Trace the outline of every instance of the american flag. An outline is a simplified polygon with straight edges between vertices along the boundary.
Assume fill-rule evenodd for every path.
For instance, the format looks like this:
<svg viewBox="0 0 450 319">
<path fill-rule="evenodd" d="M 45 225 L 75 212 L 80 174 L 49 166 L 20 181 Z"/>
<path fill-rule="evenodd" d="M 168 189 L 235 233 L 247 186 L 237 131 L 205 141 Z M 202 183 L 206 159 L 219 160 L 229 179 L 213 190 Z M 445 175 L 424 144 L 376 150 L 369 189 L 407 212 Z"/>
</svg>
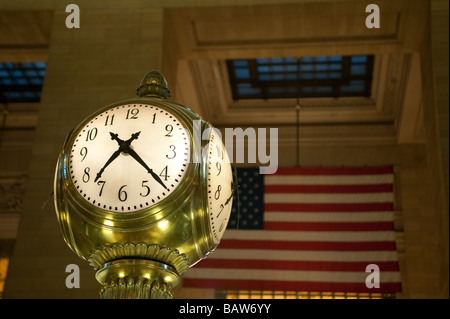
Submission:
<svg viewBox="0 0 450 319">
<path fill-rule="evenodd" d="M 261 175 L 258 167 L 238 168 L 239 196 L 235 196 L 228 227 L 217 249 L 184 274 L 183 287 L 247 290 L 261 290 L 392 293 L 401 291 L 401 282 L 393 226 L 394 213 L 393 170 L 391 166 L 376 167 L 281 167 L 273 175 Z M 368 288 L 365 281 L 371 273 L 365 270 L 370 263 L 379 266 L 379 288 Z"/>
</svg>

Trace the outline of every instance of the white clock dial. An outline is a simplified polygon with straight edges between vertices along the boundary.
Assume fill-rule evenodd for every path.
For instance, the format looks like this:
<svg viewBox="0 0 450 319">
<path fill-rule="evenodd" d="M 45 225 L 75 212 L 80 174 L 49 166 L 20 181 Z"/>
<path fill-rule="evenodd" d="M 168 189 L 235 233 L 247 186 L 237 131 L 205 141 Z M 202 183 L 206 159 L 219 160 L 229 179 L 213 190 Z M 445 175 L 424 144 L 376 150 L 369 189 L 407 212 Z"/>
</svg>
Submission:
<svg viewBox="0 0 450 319">
<path fill-rule="evenodd" d="M 190 159 L 190 145 L 189 134 L 179 119 L 164 108 L 147 104 L 136 103 L 113 107 L 99 114 L 93 118 L 78 131 L 70 153 L 69 166 L 70 176 L 74 186 L 81 196 L 90 203 L 99 208 L 115 212 L 134 212 L 153 205 L 167 197 L 174 191 L 185 175 Z"/>
<path fill-rule="evenodd" d="M 208 187 L 208 198 L 209 220 L 214 242 L 217 245 L 220 241 L 227 226 L 232 206 L 233 180 L 231 167 L 227 152 L 223 144 L 219 134 L 212 130 L 209 143 L 208 158 L 208 179 L 207 183 Z"/>
</svg>

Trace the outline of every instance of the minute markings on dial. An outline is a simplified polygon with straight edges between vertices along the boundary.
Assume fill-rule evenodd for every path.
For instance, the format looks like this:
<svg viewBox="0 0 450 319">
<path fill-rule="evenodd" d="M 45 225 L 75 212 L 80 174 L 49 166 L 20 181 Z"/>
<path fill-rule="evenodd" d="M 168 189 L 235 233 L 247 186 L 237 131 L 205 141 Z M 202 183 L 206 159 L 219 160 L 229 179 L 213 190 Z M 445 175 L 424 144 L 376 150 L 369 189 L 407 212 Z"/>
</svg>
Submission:
<svg viewBox="0 0 450 319">
<path fill-rule="evenodd" d="M 122 204 L 118 201 L 127 197 L 123 210 L 134 211 L 153 205 L 168 196 L 181 180 L 186 172 L 187 165 L 189 164 L 190 144 L 184 127 L 177 117 L 164 109 L 147 104 L 128 104 L 113 107 L 94 117 L 78 131 L 77 136 L 72 146 L 68 167 L 73 186 L 82 197 L 99 208 L 122 211 Z M 119 143 L 128 142 L 123 140 L 117 141 L 118 145 L 110 144 L 111 133 L 117 134 L 117 138 L 130 137 L 132 132 L 137 135 L 139 130 L 143 130 L 139 137 L 140 143 L 129 141 L 130 145 L 122 145 L 122 150 L 111 159 L 107 166 L 101 159 L 106 155 L 105 161 L 121 148 Z M 118 197 L 119 187 L 127 185 L 123 190 L 128 194 Z M 143 166 L 150 175 L 153 171 L 152 178 L 145 178 L 145 173 L 141 170 Z M 176 157 L 173 151 L 174 147 L 169 148 L 169 144 L 176 146 Z M 102 165 L 104 171 L 96 178 Z M 156 166 L 150 172 L 150 168 L 154 162 Z M 167 161 L 165 154 L 172 158 Z M 140 112 L 130 111 L 138 108 Z M 154 150 L 162 150 L 159 154 Z M 103 194 L 100 194 L 103 186 Z M 158 182 L 159 186 L 153 183 Z"/>
</svg>

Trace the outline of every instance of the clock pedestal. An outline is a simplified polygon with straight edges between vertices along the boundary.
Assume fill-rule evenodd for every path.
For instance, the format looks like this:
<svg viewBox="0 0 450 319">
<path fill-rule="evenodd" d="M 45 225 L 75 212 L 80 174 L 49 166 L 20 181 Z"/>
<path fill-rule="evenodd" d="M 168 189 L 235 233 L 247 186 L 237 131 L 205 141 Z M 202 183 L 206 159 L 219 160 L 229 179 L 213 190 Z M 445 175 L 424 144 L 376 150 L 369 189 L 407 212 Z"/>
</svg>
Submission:
<svg viewBox="0 0 450 319">
<path fill-rule="evenodd" d="M 158 245 L 148 245 L 144 243 L 134 244 L 129 243 L 125 244 L 116 244 L 105 246 L 101 249 L 97 249 L 90 255 L 89 259 L 90 265 L 97 269 L 96 278 L 103 286 L 100 292 L 100 296 L 104 299 L 169 299 L 173 298 L 173 287 L 179 284 L 181 274 L 189 268 L 189 262 L 185 255 L 180 253 L 176 250 L 161 247 Z"/>
</svg>

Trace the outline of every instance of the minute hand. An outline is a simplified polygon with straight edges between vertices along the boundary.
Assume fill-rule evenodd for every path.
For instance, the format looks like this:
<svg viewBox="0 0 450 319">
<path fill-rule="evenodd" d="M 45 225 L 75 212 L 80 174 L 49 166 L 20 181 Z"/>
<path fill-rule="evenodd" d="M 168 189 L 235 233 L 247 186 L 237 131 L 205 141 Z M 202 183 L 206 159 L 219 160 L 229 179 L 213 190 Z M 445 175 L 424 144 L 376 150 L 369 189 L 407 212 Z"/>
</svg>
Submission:
<svg viewBox="0 0 450 319">
<path fill-rule="evenodd" d="M 127 151 L 129 155 L 130 155 L 146 169 L 148 173 L 150 173 L 155 180 L 159 183 L 165 188 L 167 189 L 167 188 L 157 174 L 154 173 L 152 169 L 150 169 L 147 165 L 133 149 L 129 148 L 128 147 Z"/>
</svg>

